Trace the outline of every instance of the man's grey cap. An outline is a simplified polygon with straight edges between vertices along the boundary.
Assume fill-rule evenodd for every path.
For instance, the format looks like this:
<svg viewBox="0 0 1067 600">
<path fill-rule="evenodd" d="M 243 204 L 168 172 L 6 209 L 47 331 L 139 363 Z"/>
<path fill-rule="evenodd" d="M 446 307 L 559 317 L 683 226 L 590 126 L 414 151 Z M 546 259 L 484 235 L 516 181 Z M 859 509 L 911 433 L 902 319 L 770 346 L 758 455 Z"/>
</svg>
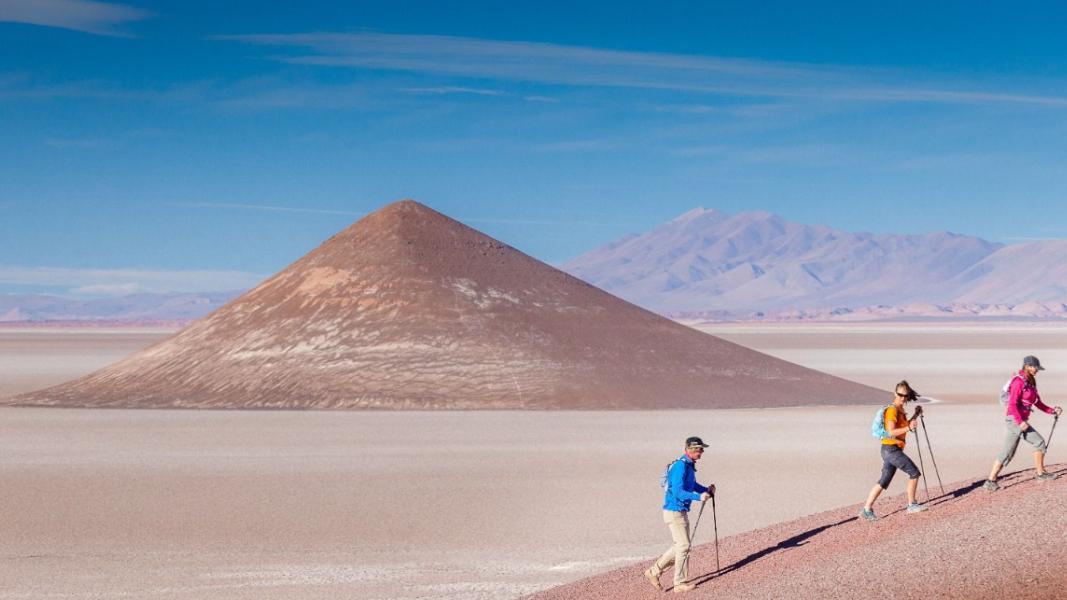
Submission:
<svg viewBox="0 0 1067 600">
<path fill-rule="evenodd" d="M 709 446 L 704 443 L 700 437 L 694 437 L 696 436 L 687 438 L 685 444 L 687 448 L 691 448 L 700 447 L 705 448 Z"/>
<path fill-rule="evenodd" d="M 1032 355 L 1029 355 L 1023 358 L 1023 366 L 1029 366 L 1034 367 L 1038 370 L 1046 370 L 1041 365 L 1040 361 L 1037 357 Z"/>
</svg>

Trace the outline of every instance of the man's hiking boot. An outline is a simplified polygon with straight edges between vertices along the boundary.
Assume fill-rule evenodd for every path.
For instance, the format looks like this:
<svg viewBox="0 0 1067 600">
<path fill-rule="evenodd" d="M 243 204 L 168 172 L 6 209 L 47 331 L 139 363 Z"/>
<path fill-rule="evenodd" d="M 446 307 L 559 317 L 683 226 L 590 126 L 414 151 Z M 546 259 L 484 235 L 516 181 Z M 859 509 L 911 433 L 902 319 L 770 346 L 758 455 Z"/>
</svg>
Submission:
<svg viewBox="0 0 1067 600">
<path fill-rule="evenodd" d="M 681 593 L 690 591 L 696 588 L 696 584 L 691 582 L 687 582 L 680 584 L 676 585 L 672 588 L 674 593 Z"/>
<path fill-rule="evenodd" d="M 654 575 L 651 568 L 644 572 L 644 575 L 651 585 L 661 592 L 663 589 L 659 576 Z"/>
<path fill-rule="evenodd" d="M 906 511 L 907 513 L 912 514 L 923 512 L 927 510 L 927 507 L 921 504 L 916 503 L 912 503 L 907 506 Z"/>
<path fill-rule="evenodd" d="M 987 479 L 985 483 L 983 484 L 983 488 L 988 491 L 993 492 L 1000 490 L 1000 485 L 996 481 Z"/>
<path fill-rule="evenodd" d="M 1035 475 L 1035 479 L 1040 481 L 1044 481 L 1051 480 L 1056 478 L 1056 476 L 1046 471 L 1042 473 Z"/>
<path fill-rule="evenodd" d="M 865 508 L 861 508 L 859 515 L 863 518 L 869 521 L 876 521 L 878 518 L 873 511 Z"/>
</svg>

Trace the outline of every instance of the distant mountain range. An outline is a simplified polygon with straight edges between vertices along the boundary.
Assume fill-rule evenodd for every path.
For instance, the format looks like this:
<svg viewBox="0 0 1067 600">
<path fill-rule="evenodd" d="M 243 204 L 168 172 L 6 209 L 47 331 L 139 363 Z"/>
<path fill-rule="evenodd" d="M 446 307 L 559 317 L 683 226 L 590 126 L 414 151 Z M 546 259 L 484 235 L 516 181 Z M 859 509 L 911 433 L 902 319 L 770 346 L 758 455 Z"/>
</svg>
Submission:
<svg viewBox="0 0 1067 600">
<path fill-rule="evenodd" d="M 83 300 L 36 294 L 20 294 L 0 295 L 0 323 L 120 321 L 135 322 L 184 321 L 200 318 L 239 295 L 240 291 L 226 292 L 146 294 L 137 294 L 118 297 Z"/>
<path fill-rule="evenodd" d="M 948 232 L 914 235 L 855 233 L 791 222 L 768 212 L 725 213 L 700 207 L 643 234 L 626 236 L 563 264 L 562 269 L 609 292 L 656 312 L 678 316 L 708 316 L 726 318 L 874 318 L 978 316 L 1017 317 L 1067 317 L 1067 240 L 1042 241 L 1009 246 Z"/>
<path fill-rule="evenodd" d="M 822 226 L 794 223 L 767 212 L 728 213 L 699 207 L 643 234 L 631 234 L 562 264 L 561 269 L 615 295 L 653 311 L 680 318 L 857 320 L 951 318 L 1067 318 L 1067 240 L 1049 240 L 1007 246 L 975 237 L 942 232 L 920 235 L 853 233 Z M 240 291 L 192 294 L 146 294 L 91 300 L 76 300 L 44 295 L 0 295 L 0 322 L 87 321 L 187 321 L 200 318 L 239 295 Z"/>
</svg>

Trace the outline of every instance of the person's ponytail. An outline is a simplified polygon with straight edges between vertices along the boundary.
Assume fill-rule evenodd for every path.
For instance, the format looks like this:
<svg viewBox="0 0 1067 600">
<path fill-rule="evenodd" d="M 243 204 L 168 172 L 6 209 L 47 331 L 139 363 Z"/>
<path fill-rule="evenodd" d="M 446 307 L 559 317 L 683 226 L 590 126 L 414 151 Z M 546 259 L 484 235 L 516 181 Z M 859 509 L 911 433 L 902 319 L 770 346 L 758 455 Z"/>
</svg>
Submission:
<svg viewBox="0 0 1067 600">
<path fill-rule="evenodd" d="M 907 395 L 906 400 L 913 401 L 917 400 L 917 394 L 915 391 L 906 380 L 902 380 L 897 383 L 894 389 L 898 389 L 903 386 L 907 391 Z"/>
</svg>

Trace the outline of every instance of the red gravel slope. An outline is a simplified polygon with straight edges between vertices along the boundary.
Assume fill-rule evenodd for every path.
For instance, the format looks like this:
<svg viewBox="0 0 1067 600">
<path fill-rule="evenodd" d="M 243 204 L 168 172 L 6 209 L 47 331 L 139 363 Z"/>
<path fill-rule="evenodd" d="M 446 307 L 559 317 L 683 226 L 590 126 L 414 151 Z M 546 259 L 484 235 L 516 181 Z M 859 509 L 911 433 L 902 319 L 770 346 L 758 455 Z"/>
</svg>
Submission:
<svg viewBox="0 0 1067 600">
<path fill-rule="evenodd" d="M 1044 483 L 1034 480 L 1032 469 L 1002 477 L 1003 489 L 992 494 L 981 488 L 982 480 L 954 484 L 930 502 L 928 512 L 913 515 L 904 513 L 902 496 L 883 498 L 875 506 L 882 519 L 873 523 L 857 518 L 858 504 L 720 540 L 721 572 L 716 573 L 714 544 L 705 542 L 713 537 L 709 510 L 705 510 L 689 572 L 699 585 L 694 590 L 678 597 L 729 599 L 805 598 L 810 600 L 872 598 L 1067 599 L 1067 468 L 1062 464 L 1049 469 L 1061 477 Z M 663 592 L 655 591 L 641 575 L 655 557 L 647 561 L 530 596 L 530 600 L 608 599 L 623 600 L 665 597 Z M 732 500 L 722 490 L 718 503 L 749 500 Z M 670 592 L 669 572 L 662 579 Z M 867 489 L 859 488 L 856 496 L 863 496 Z M 670 545 L 664 528 L 664 546 Z"/>
<path fill-rule="evenodd" d="M 745 407 L 878 403 L 884 395 L 874 389 L 791 364 L 675 323 L 610 295 L 414 201 L 400 201 L 368 215 L 270 279 L 168 339 L 103 370 L 59 386 L 14 398 L 14 403 L 24 405 L 114 407 L 472 409 L 627 409 Z"/>
</svg>

